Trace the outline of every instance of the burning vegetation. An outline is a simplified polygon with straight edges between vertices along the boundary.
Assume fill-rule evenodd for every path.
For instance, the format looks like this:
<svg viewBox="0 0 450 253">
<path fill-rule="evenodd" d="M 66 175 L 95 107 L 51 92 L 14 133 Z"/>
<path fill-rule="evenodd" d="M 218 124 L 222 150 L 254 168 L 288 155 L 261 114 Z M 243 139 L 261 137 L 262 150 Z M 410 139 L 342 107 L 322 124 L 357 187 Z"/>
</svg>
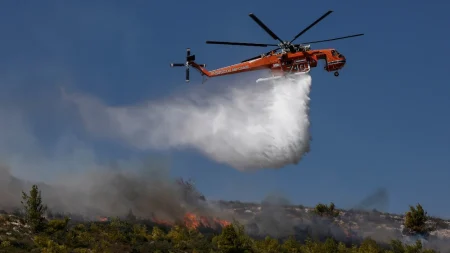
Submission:
<svg viewBox="0 0 450 253">
<path fill-rule="evenodd" d="M 205 196 L 198 192 L 195 187 L 194 182 L 191 180 L 186 181 L 182 179 L 177 179 L 176 184 L 179 188 L 185 206 L 193 206 L 197 208 L 204 207 L 199 210 L 207 215 L 201 215 L 194 212 L 187 211 L 181 216 L 171 220 L 158 217 L 155 213 L 151 213 L 150 217 L 146 216 L 142 217 L 136 217 L 131 208 L 125 218 L 126 220 L 133 221 L 141 220 L 142 221 L 149 221 L 160 226 L 171 227 L 177 225 L 181 225 L 186 227 L 189 229 L 210 229 L 219 231 L 224 227 L 232 223 L 218 217 L 214 217 L 209 213 L 214 213 L 210 210 L 205 210 L 204 202 L 206 201 Z M 110 222 L 113 218 L 102 216 L 95 219 L 100 222 Z"/>
<path fill-rule="evenodd" d="M 205 227 L 209 228 L 218 229 L 218 230 L 226 226 L 232 224 L 226 220 L 222 220 L 218 218 L 211 218 L 213 219 L 203 216 L 198 216 L 195 214 L 191 213 L 187 213 L 185 216 L 184 221 L 185 226 L 191 229 L 197 229 L 201 227 Z"/>
<path fill-rule="evenodd" d="M 182 221 L 174 222 L 163 220 L 158 219 L 154 217 L 154 218 L 149 219 L 153 222 L 158 225 L 171 227 L 179 224 L 186 227 L 190 229 L 195 229 L 208 228 L 216 230 L 220 230 L 224 227 L 231 224 L 231 222 L 219 218 L 215 218 L 204 216 L 197 215 L 193 213 L 186 213 Z M 108 221 L 107 219 L 103 221 Z"/>
<path fill-rule="evenodd" d="M 438 251 L 424 249 L 424 245 L 420 239 L 408 246 L 397 239 L 392 240 L 388 243 L 381 244 L 376 240 L 367 237 L 350 243 L 340 240 L 336 231 L 323 238 L 318 237 L 310 227 L 305 227 L 304 232 L 309 233 L 309 237 L 299 237 L 296 231 L 289 231 L 290 235 L 284 238 L 268 236 L 260 236 L 251 231 L 249 224 L 243 225 L 235 220 L 233 222 L 209 215 L 203 215 L 193 212 L 186 212 L 182 218 L 172 221 L 159 219 L 154 216 L 150 218 L 138 218 L 130 209 L 127 215 L 121 218 L 117 217 L 99 217 L 92 221 L 83 221 L 55 215 L 51 218 L 45 217 L 47 206 L 43 203 L 40 190 L 34 185 L 29 193 L 23 193 L 22 200 L 24 210 L 13 215 L 5 212 L 0 216 L 0 252 L 28 252 L 32 251 L 51 252 L 256 252 L 287 252 L 343 252 L 355 253 L 376 252 L 415 252 L 430 253 Z M 317 204 L 316 208 L 308 209 L 304 207 L 284 206 L 287 216 L 291 217 L 296 210 L 309 210 L 310 216 L 304 215 L 303 219 L 319 219 L 328 230 L 332 229 L 334 224 L 339 223 L 338 218 L 347 216 L 350 212 L 346 212 L 336 209 L 334 205 Z M 412 207 L 406 215 L 405 225 L 409 233 L 424 236 L 430 232 L 429 218 L 419 204 L 416 208 Z M 260 228 L 267 232 L 277 231 L 281 234 L 282 219 L 272 223 L 263 215 L 256 218 L 258 225 L 266 224 Z M 247 204 L 246 208 L 255 208 L 263 212 L 277 213 L 281 210 L 270 204 L 266 203 L 261 206 Z M 345 238 L 356 236 L 354 229 L 349 228 L 344 231 Z M 237 212 L 242 203 L 237 202 L 232 202 L 233 209 Z M 181 185 L 188 185 L 191 192 L 196 192 L 192 184 L 181 181 Z M 291 225 L 296 223 L 291 219 Z"/>
</svg>

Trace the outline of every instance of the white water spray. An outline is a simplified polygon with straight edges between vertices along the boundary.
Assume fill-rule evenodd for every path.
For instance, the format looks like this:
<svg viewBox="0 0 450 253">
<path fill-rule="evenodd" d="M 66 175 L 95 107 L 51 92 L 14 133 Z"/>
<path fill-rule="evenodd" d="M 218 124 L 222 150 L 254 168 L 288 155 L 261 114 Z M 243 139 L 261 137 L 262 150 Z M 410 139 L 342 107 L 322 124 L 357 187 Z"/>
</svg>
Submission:
<svg viewBox="0 0 450 253">
<path fill-rule="evenodd" d="M 239 170 L 250 170 L 262 168 L 280 168 L 289 164 L 297 164 L 309 149 L 310 136 L 309 131 L 310 122 L 308 117 L 310 96 L 311 78 L 308 74 L 299 76 L 294 80 L 281 79 L 276 81 L 238 86 L 229 89 L 223 94 L 210 95 L 204 98 L 187 99 L 188 95 L 161 102 L 152 102 L 144 106 L 126 107 L 109 107 L 92 98 L 84 96 L 70 96 L 79 107 L 81 114 L 88 129 L 97 133 L 120 139 L 136 147 L 143 149 L 166 149 L 180 147 L 193 147 L 215 160 L 219 162 L 228 164 Z"/>
</svg>

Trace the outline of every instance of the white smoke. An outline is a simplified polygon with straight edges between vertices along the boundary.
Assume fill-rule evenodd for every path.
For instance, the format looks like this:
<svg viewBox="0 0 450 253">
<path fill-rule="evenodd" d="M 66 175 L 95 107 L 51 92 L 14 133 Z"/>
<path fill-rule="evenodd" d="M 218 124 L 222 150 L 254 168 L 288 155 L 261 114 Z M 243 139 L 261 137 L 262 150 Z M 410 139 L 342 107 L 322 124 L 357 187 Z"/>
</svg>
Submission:
<svg viewBox="0 0 450 253">
<path fill-rule="evenodd" d="M 116 138 L 141 149 L 164 149 L 193 147 L 215 160 L 219 162 L 228 164 L 239 170 L 250 170 L 262 168 L 280 168 L 289 164 L 295 164 L 299 162 L 305 153 L 309 151 L 310 136 L 309 131 L 310 122 L 308 117 L 311 85 L 311 78 L 308 74 L 299 76 L 294 80 L 280 79 L 276 81 L 249 84 L 230 87 L 223 93 L 200 97 L 199 93 L 186 94 L 163 101 L 150 102 L 145 105 L 129 107 L 109 107 L 94 98 L 83 95 L 69 95 L 70 100 L 76 103 L 86 126 L 90 131 L 109 137 Z"/>
</svg>

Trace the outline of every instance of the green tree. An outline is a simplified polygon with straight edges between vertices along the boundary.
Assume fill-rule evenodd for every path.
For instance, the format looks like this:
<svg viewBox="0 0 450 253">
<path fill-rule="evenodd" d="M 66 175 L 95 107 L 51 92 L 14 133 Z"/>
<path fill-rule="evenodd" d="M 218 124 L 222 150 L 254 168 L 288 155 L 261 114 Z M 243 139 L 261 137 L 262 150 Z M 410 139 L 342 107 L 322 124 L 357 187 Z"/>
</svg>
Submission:
<svg viewBox="0 0 450 253">
<path fill-rule="evenodd" d="M 325 242 L 322 244 L 322 248 L 323 248 L 325 252 L 330 253 L 338 253 L 338 247 L 339 245 L 337 241 L 332 238 L 327 238 Z"/>
<path fill-rule="evenodd" d="M 45 220 L 43 216 L 47 209 L 47 206 L 43 204 L 42 200 L 41 193 L 38 189 L 37 185 L 33 185 L 31 191 L 30 189 L 29 195 L 22 191 L 22 200 L 21 202 L 24 207 L 25 213 L 25 220 L 30 226 L 33 232 L 41 232 L 44 228 Z"/>
<path fill-rule="evenodd" d="M 405 248 L 401 241 L 397 239 L 391 241 L 390 246 L 392 253 L 405 253 Z"/>
<path fill-rule="evenodd" d="M 428 221 L 427 213 L 420 204 L 417 204 L 416 207 L 410 206 L 410 210 L 406 213 L 404 225 L 410 232 L 415 233 L 423 234 L 428 232 L 429 230 L 426 225 L 427 219 Z"/>
<path fill-rule="evenodd" d="M 281 246 L 282 251 L 288 253 L 301 253 L 301 245 L 298 241 L 297 242 L 293 236 L 291 236 L 286 240 L 285 240 Z"/>
<path fill-rule="evenodd" d="M 359 252 L 362 253 L 382 253 L 383 251 L 381 247 L 377 244 L 377 242 L 369 237 L 370 238 L 366 238 L 361 244 L 359 248 Z"/>
<path fill-rule="evenodd" d="M 206 251 L 209 246 L 203 234 L 201 234 L 198 230 L 189 228 L 185 226 L 175 225 L 170 230 L 167 235 L 167 239 L 169 239 L 174 249 L 185 252 L 185 251 L 190 252 L 195 249 L 200 250 Z"/>
<path fill-rule="evenodd" d="M 271 236 L 267 236 L 264 240 L 259 240 L 254 243 L 254 248 L 256 252 L 267 253 L 278 253 L 280 252 L 282 248 L 281 248 L 279 243 L 278 240 L 275 239 L 270 237 Z"/>
<path fill-rule="evenodd" d="M 132 222 L 136 221 L 136 217 L 133 212 L 132 209 L 129 209 L 129 211 L 126 217 L 127 220 Z"/>
<path fill-rule="evenodd" d="M 315 206 L 314 213 L 320 216 L 335 217 L 339 216 L 339 211 L 335 209 L 335 206 L 333 202 L 331 202 L 329 206 L 324 204 L 320 203 Z"/>
<path fill-rule="evenodd" d="M 251 240 L 246 234 L 245 236 L 243 227 L 238 224 L 231 224 L 224 227 L 221 234 L 213 238 L 213 243 L 218 247 L 218 252 L 225 253 L 232 253 L 251 252 Z"/>
</svg>

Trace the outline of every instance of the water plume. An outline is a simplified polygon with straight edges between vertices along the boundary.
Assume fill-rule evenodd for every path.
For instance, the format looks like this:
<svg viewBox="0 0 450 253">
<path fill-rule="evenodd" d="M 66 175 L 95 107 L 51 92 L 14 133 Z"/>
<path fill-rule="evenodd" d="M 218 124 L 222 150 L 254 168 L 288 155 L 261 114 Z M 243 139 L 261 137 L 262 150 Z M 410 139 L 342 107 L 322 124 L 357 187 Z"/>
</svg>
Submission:
<svg viewBox="0 0 450 253">
<path fill-rule="evenodd" d="M 306 74 L 291 80 L 282 78 L 278 80 L 259 83 L 254 82 L 230 86 L 221 94 L 200 94 L 193 91 L 163 100 L 149 102 L 143 105 L 116 107 L 107 106 L 97 99 L 86 95 L 75 94 L 67 95 L 69 99 L 77 104 L 86 127 L 93 132 L 108 137 L 119 139 L 135 147 L 142 149 L 157 149 L 186 148 L 193 147 L 217 162 L 225 163 L 239 170 L 252 170 L 264 168 L 280 168 L 290 164 L 297 164 L 309 150 L 310 135 L 309 130 L 309 95 L 311 87 L 311 76 Z"/>
</svg>

